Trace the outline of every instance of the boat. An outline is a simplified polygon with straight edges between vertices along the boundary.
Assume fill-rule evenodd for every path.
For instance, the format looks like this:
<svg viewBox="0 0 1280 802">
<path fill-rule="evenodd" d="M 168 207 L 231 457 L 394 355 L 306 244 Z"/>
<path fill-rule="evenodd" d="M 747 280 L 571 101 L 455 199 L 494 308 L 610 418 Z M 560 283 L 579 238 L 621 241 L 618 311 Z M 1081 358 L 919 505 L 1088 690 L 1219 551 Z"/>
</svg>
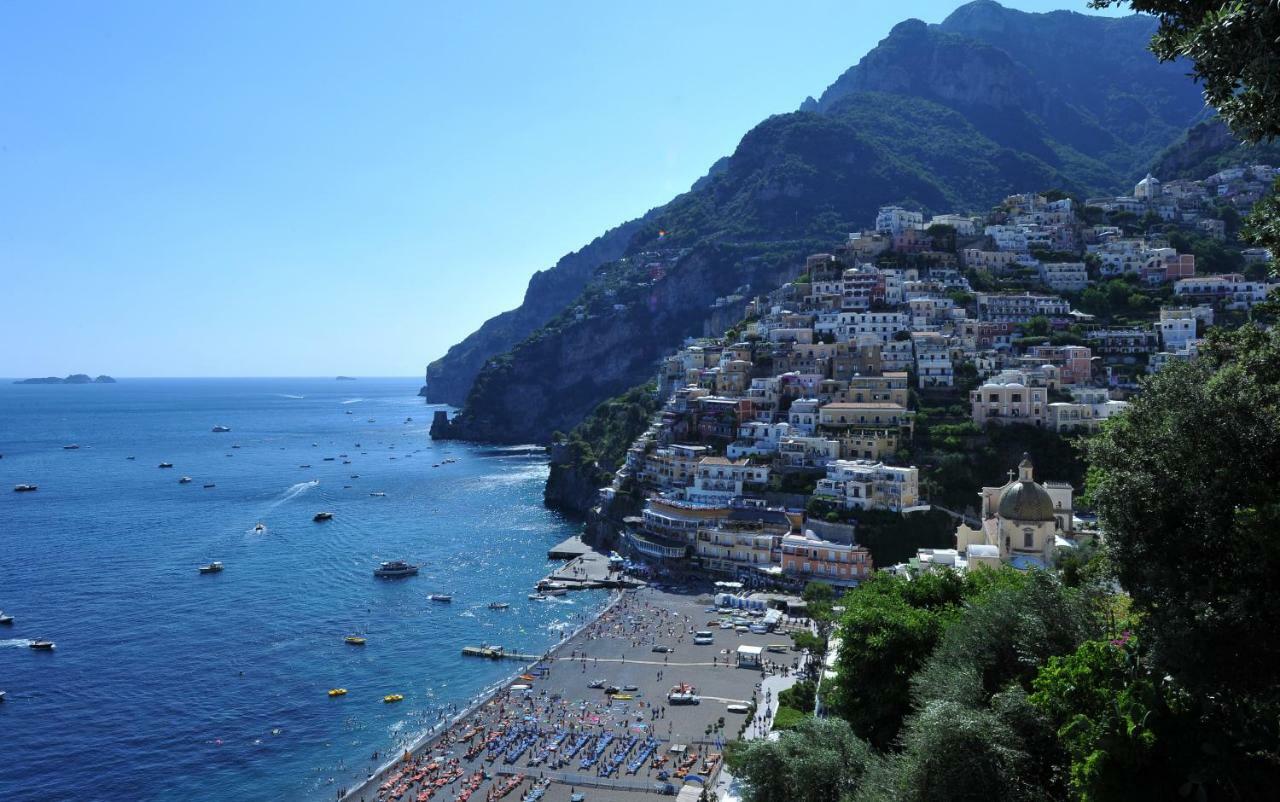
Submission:
<svg viewBox="0 0 1280 802">
<path fill-rule="evenodd" d="M 311 467 L 311 465 L 309 464 L 302 464 L 298 466 L 300 467 L 298 468 L 306 469 Z"/>
<path fill-rule="evenodd" d="M 370 492 L 369 495 L 373 497 L 385 497 L 387 493 L 380 491 Z"/>
<path fill-rule="evenodd" d="M 4 701 L 6 696 L 6 692 L 2 690 L 0 690 L 0 702 Z"/>
<path fill-rule="evenodd" d="M 333 513 L 325 511 L 316 513 L 313 517 L 313 521 L 317 522 L 321 522 L 331 520 L 333 517 Z"/>
<path fill-rule="evenodd" d="M 68 445 L 64 445 L 63 448 L 65 450 L 77 450 L 81 447 L 77 444 L 70 444 Z"/>
<path fill-rule="evenodd" d="M 403 694 L 394 693 L 384 696 L 384 703 L 393 703 L 402 701 L 404 698 Z"/>
<path fill-rule="evenodd" d="M 509 603 L 503 602 L 491 602 L 488 606 L 489 609 L 494 610 L 504 610 L 510 607 Z"/>
<path fill-rule="evenodd" d="M 427 596 L 428 600 L 443 603 L 451 603 L 453 600 L 453 596 L 448 594 L 438 594 L 434 593 Z"/>
<path fill-rule="evenodd" d="M 212 432 L 217 433 L 223 433 L 231 431 L 230 427 L 223 425 L 216 425 L 212 427 Z"/>
<path fill-rule="evenodd" d="M 202 574 L 209 574 L 218 573 L 224 570 L 223 562 L 215 561 L 205 565 L 199 566 L 198 571 Z"/>
<path fill-rule="evenodd" d="M 351 461 L 349 460 L 344 460 L 343 459 L 342 464 L 346 465 L 351 464 Z"/>
<path fill-rule="evenodd" d="M 203 489 L 208 489 L 216 487 L 216 484 L 212 483 L 207 483 L 203 485 Z"/>
<path fill-rule="evenodd" d="M 32 492 L 37 490 L 39 486 L 32 484 L 19 484 L 14 486 L 14 492 Z"/>
<path fill-rule="evenodd" d="M 54 649 L 55 645 L 52 641 L 38 640 L 31 640 L 28 645 L 30 649 L 50 651 Z"/>
<path fill-rule="evenodd" d="M 234 444 L 230 447 L 233 449 L 240 449 L 241 445 L 237 443 L 238 444 Z"/>
<path fill-rule="evenodd" d="M 333 688 L 328 691 L 328 697 L 336 697 L 346 695 L 348 691 L 344 688 Z"/>
<path fill-rule="evenodd" d="M 362 646 L 366 644 L 367 639 L 363 637 L 355 635 L 349 635 L 344 638 L 344 642 L 350 645 L 355 645 Z"/>
<path fill-rule="evenodd" d="M 255 532 L 260 533 L 264 532 L 266 529 L 265 525 L 260 522 L 255 525 L 254 530 Z"/>
<path fill-rule="evenodd" d="M 564 588 L 548 588 L 542 591 L 543 595 L 550 597 L 554 597 L 567 595 L 568 590 Z"/>
<path fill-rule="evenodd" d="M 14 622 L 14 616 L 6 614 L 0 611 L 0 625 L 12 625 Z"/>
<path fill-rule="evenodd" d="M 323 458 L 323 461 L 333 461 L 336 459 L 333 457 L 327 457 Z"/>
<path fill-rule="evenodd" d="M 162 462 L 157 466 L 160 468 L 172 468 L 173 464 L 169 462 Z"/>
<path fill-rule="evenodd" d="M 193 481 L 191 477 L 187 476 L 182 476 L 178 481 L 178 483 L 183 484 L 187 484 Z"/>
<path fill-rule="evenodd" d="M 130 455 L 131 456 L 127 456 L 126 459 L 131 461 L 136 459 L 136 456 Z"/>
<path fill-rule="evenodd" d="M 373 576 L 381 578 L 394 578 L 405 577 L 415 575 L 419 572 L 419 566 L 407 563 L 401 560 L 395 560 L 382 562 L 379 567 L 374 569 Z"/>
<path fill-rule="evenodd" d="M 532 593 L 527 596 L 528 600 L 540 601 L 544 601 L 548 598 L 545 594 L 539 593 Z"/>
</svg>

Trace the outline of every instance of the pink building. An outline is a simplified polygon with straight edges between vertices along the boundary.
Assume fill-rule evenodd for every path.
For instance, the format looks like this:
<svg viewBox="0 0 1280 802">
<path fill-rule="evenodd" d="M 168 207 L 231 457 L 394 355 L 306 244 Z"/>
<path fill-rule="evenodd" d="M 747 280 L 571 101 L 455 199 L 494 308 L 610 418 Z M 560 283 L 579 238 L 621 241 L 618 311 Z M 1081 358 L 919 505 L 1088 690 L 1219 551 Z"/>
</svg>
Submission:
<svg viewBox="0 0 1280 802">
<path fill-rule="evenodd" d="M 1090 381 L 1092 373 L 1092 356 L 1090 347 L 1071 345 L 1062 346 L 1043 345 L 1030 347 L 1027 351 L 1027 356 L 1032 359 L 1057 366 L 1059 370 L 1059 380 L 1062 385 L 1086 384 Z"/>
</svg>

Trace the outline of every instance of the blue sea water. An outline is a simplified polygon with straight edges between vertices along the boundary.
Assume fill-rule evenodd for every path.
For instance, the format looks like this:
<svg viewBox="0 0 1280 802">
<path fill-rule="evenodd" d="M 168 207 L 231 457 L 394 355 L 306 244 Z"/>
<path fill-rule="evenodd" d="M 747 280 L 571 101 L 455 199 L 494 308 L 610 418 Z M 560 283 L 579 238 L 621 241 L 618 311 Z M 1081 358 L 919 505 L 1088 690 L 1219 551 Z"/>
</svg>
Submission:
<svg viewBox="0 0 1280 802">
<path fill-rule="evenodd" d="M 0 608 L 16 616 L 15 626 L 0 628 L 0 752 L 0 800 L 207 800 L 330 799 L 369 771 L 375 749 L 383 758 L 434 723 L 445 704 L 464 703 L 515 666 L 461 658 L 460 646 L 484 641 L 540 652 L 605 599 L 597 593 L 538 603 L 525 596 L 547 569 L 546 549 L 575 528 L 540 505 L 546 462 L 530 451 L 432 443 L 427 434 L 432 408 L 416 397 L 418 382 L 406 379 L 137 380 L 110 385 L 0 387 Z M 401 558 L 424 564 L 421 576 L 379 581 L 370 574 L 379 561 Z M 52 654 L 26 648 L 28 637 L 56 641 Z M 215 559 L 227 566 L 219 575 L 199 575 L 196 567 Z M 452 606 L 428 601 L 431 591 L 456 594 Z M 369 638 L 365 647 L 346 646 L 343 636 L 358 632 Z M 10 492 L 17 483 L 37 483 L 35 493 Z M 335 513 L 327 524 L 311 521 L 321 509 Z M 494 599 L 511 603 L 507 612 L 486 609 Z M 400 705 L 381 702 L 393 691 L 406 695 Z M 346 697 L 328 698 L 332 686 L 350 690 Z"/>
</svg>

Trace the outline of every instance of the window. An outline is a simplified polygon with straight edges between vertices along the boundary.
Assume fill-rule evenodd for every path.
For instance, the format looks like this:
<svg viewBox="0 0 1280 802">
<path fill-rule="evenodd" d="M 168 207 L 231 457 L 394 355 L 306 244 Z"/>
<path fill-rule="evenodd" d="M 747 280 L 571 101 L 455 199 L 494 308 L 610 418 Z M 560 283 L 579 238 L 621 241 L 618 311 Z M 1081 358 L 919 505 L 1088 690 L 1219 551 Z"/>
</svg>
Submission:
<svg viewBox="0 0 1280 802">
<path fill-rule="evenodd" d="M 1034 534 L 1032 529 L 1028 528 L 1023 530 L 1024 548 L 1029 549 L 1034 548 Z"/>
</svg>

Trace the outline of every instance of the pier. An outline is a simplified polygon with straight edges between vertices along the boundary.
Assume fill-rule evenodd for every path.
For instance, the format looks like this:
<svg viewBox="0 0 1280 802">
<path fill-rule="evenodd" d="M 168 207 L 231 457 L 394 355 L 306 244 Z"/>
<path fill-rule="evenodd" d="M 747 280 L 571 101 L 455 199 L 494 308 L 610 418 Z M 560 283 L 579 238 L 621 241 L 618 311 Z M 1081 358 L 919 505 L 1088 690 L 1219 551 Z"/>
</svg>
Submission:
<svg viewBox="0 0 1280 802">
<path fill-rule="evenodd" d="M 511 659 L 529 662 L 543 659 L 543 655 L 526 654 L 508 651 L 500 647 L 481 645 L 483 646 L 464 646 L 461 653 L 465 656 L 478 657 L 495 660 L 502 659 Z"/>
</svg>

